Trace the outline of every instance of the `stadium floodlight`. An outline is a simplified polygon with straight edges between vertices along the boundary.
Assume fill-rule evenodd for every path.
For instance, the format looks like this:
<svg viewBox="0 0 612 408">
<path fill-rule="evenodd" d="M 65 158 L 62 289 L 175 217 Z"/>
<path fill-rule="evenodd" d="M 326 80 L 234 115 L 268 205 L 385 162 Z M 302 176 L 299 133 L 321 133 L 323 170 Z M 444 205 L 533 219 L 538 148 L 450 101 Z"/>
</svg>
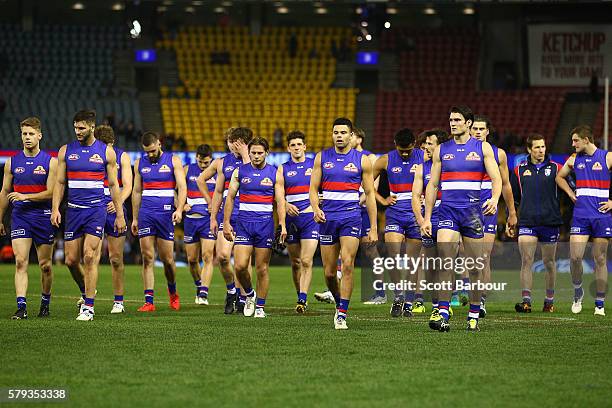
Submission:
<svg viewBox="0 0 612 408">
<path fill-rule="evenodd" d="M 384 26 L 387 30 L 388 29 L 391 27 L 391 23 L 388 21 L 387 20 L 384 24 Z"/>
<path fill-rule="evenodd" d="M 85 7 L 83 3 L 77 2 L 72 5 L 72 9 L 75 10 L 83 10 Z"/>
<path fill-rule="evenodd" d="M 185 8 L 185 12 L 190 13 L 195 13 L 196 10 L 195 9 L 193 6 L 188 6 Z"/>
<path fill-rule="evenodd" d="M 121 3 L 116 3 L 112 5 L 112 10 L 115 11 L 120 11 L 124 10 L 124 5 Z"/>
<path fill-rule="evenodd" d="M 362 27 L 368 27 L 368 22 L 366 21 L 362 21 L 361 24 Z"/>
<path fill-rule="evenodd" d="M 423 8 L 423 13 L 427 15 L 434 15 L 436 14 L 436 10 L 432 7 L 430 6 Z"/>
<path fill-rule="evenodd" d="M 287 7 L 283 6 L 282 7 L 278 7 L 276 11 L 280 14 L 285 14 L 289 13 L 289 9 Z"/>
<path fill-rule="evenodd" d="M 475 14 L 475 10 L 473 6 L 469 5 L 467 7 L 466 5 L 464 9 L 463 10 L 463 14 L 467 15 L 471 15 Z"/>
<path fill-rule="evenodd" d="M 387 7 L 386 9 L 386 13 L 392 15 L 398 14 L 398 9 L 394 7 Z"/>
<path fill-rule="evenodd" d="M 315 11 L 318 14 L 326 14 L 328 13 L 328 9 L 323 7 L 318 7 L 320 8 L 316 8 Z"/>
<path fill-rule="evenodd" d="M 223 7 L 216 7 L 212 10 L 216 13 L 220 14 L 225 12 L 227 10 Z"/>
<path fill-rule="evenodd" d="M 356 14 L 362 14 L 363 12 L 363 8 L 361 7 L 357 7 L 355 10 Z"/>
<path fill-rule="evenodd" d="M 142 30 L 142 27 L 138 20 L 133 20 L 132 25 L 132 29 L 130 30 L 130 34 L 133 39 L 139 38 Z"/>
<path fill-rule="evenodd" d="M 357 39 L 358 42 L 362 42 L 363 41 L 363 37 L 362 36 L 358 36 Z"/>
<path fill-rule="evenodd" d="M 369 34 L 368 33 L 365 37 L 367 41 L 371 41 L 372 40 L 372 36 Z"/>
</svg>

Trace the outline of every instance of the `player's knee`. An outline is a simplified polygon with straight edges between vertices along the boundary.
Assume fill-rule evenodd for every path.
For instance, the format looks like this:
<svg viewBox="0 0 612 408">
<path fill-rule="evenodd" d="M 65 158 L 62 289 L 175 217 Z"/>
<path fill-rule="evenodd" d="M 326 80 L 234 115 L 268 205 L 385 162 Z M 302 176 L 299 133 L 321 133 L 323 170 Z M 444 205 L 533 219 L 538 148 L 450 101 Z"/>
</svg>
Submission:
<svg viewBox="0 0 612 408">
<path fill-rule="evenodd" d="M 303 264 L 302 260 L 299 258 L 295 258 L 291 260 L 292 268 L 294 270 L 300 270 Z"/>
<path fill-rule="evenodd" d="M 230 255 L 227 253 L 220 253 L 216 256 L 218 257 L 218 261 L 220 265 L 225 266 L 230 263 Z"/>
<path fill-rule="evenodd" d="M 95 260 L 95 251 L 91 249 L 85 249 L 84 252 L 83 257 L 83 261 L 85 265 L 93 265 Z"/>
<path fill-rule="evenodd" d="M 601 251 L 593 254 L 593 259 L 595 263 L 596 264 L 602 266 L 600 265 L 605 265 L 606 263 L 607 254 L 603 251 Z"/>
<path fill-rule="evenodd" d="M 47 275 L 51 274 L 51 268 L 52 268 L 50 260 L 46 260 L 42 261 L 39 261 L 39 267 L 41 271 L 42 274 Z"/>
<path fill-rule="evenodd" d="M 302 258 L 301 260 L 301 264 L 303 269 L 311 269 L 313 264 L 313 262 L 312 258 Z"/>
<path fill-rule="evenodd" d="M 153 266 L 154 262 L 154 256 L 150 254 L 142 254 L 142 261 L 144 266 L 147 267 Z"/>
<path fill-rule="evenodd" d="M 262 264 L 264 265 L 257 265 L 255 269 L 258 276 L 262 276 L 267 274 L 268 270 L 268 265 L 266 264 Z"/>
<path fill-rule="evenodd" d="M 16 256 L 15 258 L 15 262 L 16 270 L 20 272 L 25 271 L 26 271 L 28 264 L 28 260 L 26 257 L 20 256 Z"/>
<path fill-rule="evenodd" d="M 122 267 L 123 265 L 123 261 L 122 257 L 118 256 L 119 255 L 115 255 L 110 257 L 110 263 L 112 267 L 116 269 Z"/>
<path fill-rule="evenodd" d="M 570 254 L 570 262 L 574 264 L 578 264 L 582 263 L 582 256 L 576 255 L 578 254 Z"/>
</svg>

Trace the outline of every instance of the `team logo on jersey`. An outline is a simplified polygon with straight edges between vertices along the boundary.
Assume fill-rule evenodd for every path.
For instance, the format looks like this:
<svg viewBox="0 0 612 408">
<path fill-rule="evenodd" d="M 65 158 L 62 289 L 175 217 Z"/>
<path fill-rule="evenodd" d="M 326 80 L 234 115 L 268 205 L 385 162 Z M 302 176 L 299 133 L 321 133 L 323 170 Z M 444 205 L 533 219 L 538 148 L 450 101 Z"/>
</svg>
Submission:
<svg viewBox="0 0 612 408">
<path fill-rule="evenodd" d="M 524 171 L 523 176 L 531 176 L 532 174 L 530 170 L 525 170 L 525 173 Z"/>
<path fill-rule="evenodd" d="M 77 154 L 75 153 L 68 155 L 68 160 L 75 161 L 73 160 L 77 160 L 81 157 Z"/>
<path fill-rule="evenodd" d="M 231 172 L 235 169 L 234 168 L 233 166 L 228 166 L 224 168 L 224 172 L 227 173 Z"/>
<path fill-rule="evenodd" d="M 269 178 L 267 177 L 262 180 L 261 179 L 260 185 L 265 186 L 272 186 L 273 184 L 272 180 Z"/>
<path fill-rule="evenodd" d="M 354 173 L 358 172 L 358 168 L 356 167 L 354 163 L 351 162 L 344 166 L 343 170 L 348 172 L 352 172 Z"/>
<path fill-rule="evenodd" d="M 430 180 L 431 178 L 431 174 L 427 174 L 425 177 L 426 180 Z"/>
<path fill-rule="evenodd" d="M 578 169 L 585 169 L 586 165 L 584 163 L 580 163 L 575 167 Z"/>
<path fill-rule="evenodd" d="M 592 170 L 596 171 L 600 171 L 604 169 L 603 168 L 602 166 L 599 162 L 595 162 L 592 167 Z"/>
<path fill-rule="evenodd" d="M 394 166 L 391 170 L 392 173 L 401 173 L 402 171 L 402 167 L 396 166 L 395 168 Z"/>
<path fill-rule="evenodd" d="M 465 160 L 472 161 L 477 161 L 481 160 L 481 157 L 475 152 L 472 152 L 468 153 Z"/>
<path fill-rule="evenodd" d="M 241 179 L 241 183 L 243 184 L 247 184 L 251 182 L 252 180 L 248 177 L 244 177 Z"/>
<path fill-rule="evenodd" d="M 449 153 L 445 154 L 442 158 L 442 160 L 449 161 L 447 160 L 452 160 L 456 157 L 453 154 Z"/>
<path fill-rule="evenodd" d="M 290 171 L 287 173 L 287 177 L 292 177 L 297 175 L 297 171 Z"/>
<path fill-rule="evenodd" d="M 334 163 L 330 162 L 325 162 L 323 166 L 326 169 L 330 169 L 334 168 Z"/>
<path fill-rule="evenodd" d="M 547 177 L 551 175 L 551 170 L 550 168 L 546 168 L 545 171 L 545 176 Z"/>
<path fill-rule="evenodd" d="M 25 172 L 25 168 L 23 167 L 17 167 L 15 170 L 15 174 L 20 174 Z"/>
<path fill-rule="evenodd" d="M 145 167 L 141 169 L 141 173 L 146 174 L 150 172 L 151 170 L 151 168 L 149 167 Z"/>
<path fill-rule="evenodd" d="M 158 172 L 162 173 L 167 172 L 171 172 L 171 170 L 169 166 L 165 164 L 163 165 L 159 168 Z"/>
<path fill-rule="evenodd" d="M 34 174 L 41 175 L 46 175 L 47 173 L 45 169 L 42 165 L 38 165 L 33 171 Z"/>
<path fill-rule="evenodd" d="M 310 176 L 312 173 L 312 168 L 308 168 L 307 170 L 306 168 L 305 175 L 306 176 Z"/>
<path fill-rule="evenodd" d="M 98 154 L 94 154 L 89 158 L 89 162 L 100 164 L 104 163 L 103 162 L 103 159 Z"/>
<path fill-rule="evenodd" d="M 418 166 L 417 164 L 413 164 L 413 165 L 410 169 L 410 173 L 415 173 Z"/>
<path fill-rule="evenodd" d="M 190 176 L 189 179 L 191 181 L 196 181 L 197 179 L 197 177 L 195 176 Z"/>
</svg>

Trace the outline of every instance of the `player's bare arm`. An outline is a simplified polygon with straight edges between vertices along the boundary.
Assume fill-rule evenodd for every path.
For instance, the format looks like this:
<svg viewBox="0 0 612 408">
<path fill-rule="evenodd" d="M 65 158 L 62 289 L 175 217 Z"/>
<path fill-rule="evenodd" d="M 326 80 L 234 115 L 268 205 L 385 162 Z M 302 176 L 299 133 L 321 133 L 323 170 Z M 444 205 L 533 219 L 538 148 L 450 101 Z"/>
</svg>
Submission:
<svg viewBox="0 0 612 408">
<path fill-rule="evenodd" d="M 65 159 L 66 145 L 63 145 L 58 152 L 58 162 L 55 187 L 53 190 L 51 222 L 53 226 L 59 227 L 61 223 L 61 216 L 59 208 L 64 195 L 66 183 L 66 164 Z"/>
<path fill-rule="evenodd" d="M 557 174 L 555 180 L 559 188 L 565 192 L 571 200 L 575 203 L 576 201 L 576 195 L 567 182 L 566 178 L 567 178 L 573 169 L 575 157 L 574 156 L 570 156 L 561 169 Z"/>
<path fill-rule="evenodd" d="M 310 183 L 309 194 L 310 203 L 313 210 L 315 223 L 321 223 L 325 222 L 325 215 L 320 207 L 319 190 L 321 182 L 322 173 L 321 168 L 321 153 L 317 153 L 315 157 Z"/>
<path fill-rule="evenodd" d="M 223 229 L 223 233 L 225 238 L 229 241 L 233 241 L 235 235 L 233 227 L 230 223 L 231 215 L 233 211 L 234 207 L 234 201 L 239 188 L 239 184 L 238 175 L 239 169 L 235 169 L 232 174 L 231 180 L 229 185 L 227 198 L 226 199 L 224 208 Z"/>
<path fill-rule="evenodd" d="M 180 158 L 177 156 L 173 155 L 172 160 L 174 171 L 175 183 L 176 181 L 177 196 L 176 209 L 172 216 L 173 222 L 177 224 L 181 222 L 187 195 L 186 179 L 184 170 Z"/>
<path fill-rule="evenodd" d="M 488 142 L 483 142 L 482 147 L 484 159 L 485 170 L 491 179 L 492 185 L 492 197 L 483 204 L 483 214 L 488 215 L 493 214 L 497 211 L 497 207 L 502 188 L 502 182 L 499 167 L 495 159 L 492 147 Z"/>
<path fill-rule="evenodd" d="M 378 239 L 377 222 L 377 211 L 374 186 L 373 173 L 372 165 L 370 161 L 367 157 L 362 157 L 362 184 L 366 198 L 366 205 L 371 227 L 366 240 L 371 243 L 375 243 Z"/>
<path fill-rule="evenodd" d="M 286 222 L 286 217 L 285 198 L 285 194 L 283 170 L 281 165 L 277 170 L 275 186 L 274 190 L 275 194 L 275 199 L 277 206 L 277 212 L 279 225 L 281 226 L 280 242 L 284 243 L 287 235 Z"/>
<path fill-rule="evenodd" d="M 131 227 L 131 231 L 134 236 L 138 236 L 138 219 L 139 213 L 142 197 L 142 179 L 140 173 L 137 169 L 139 168 L 139 163 L 140 159 L 137 159 L 134 164 L 135 171 L 134 178 L 132 196 L 132 209 L 133 219 Z"/>
</svg>

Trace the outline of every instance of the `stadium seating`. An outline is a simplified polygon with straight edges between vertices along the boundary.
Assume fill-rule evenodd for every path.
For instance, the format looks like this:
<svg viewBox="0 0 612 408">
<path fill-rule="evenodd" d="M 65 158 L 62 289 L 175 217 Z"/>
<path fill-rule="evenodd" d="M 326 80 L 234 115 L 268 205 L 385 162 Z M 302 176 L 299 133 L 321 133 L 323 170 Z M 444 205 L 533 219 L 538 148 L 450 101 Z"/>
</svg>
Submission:
<svg viewBox="0 0 612 408">
<path fill-rule="evenodd" d="M 416 132 L 434 128 L 448 129 L 447 113 L 452 105 L 461 104 L 470 106 L 474 112 L 488 116 L 499 134 L 513 133 L 522 138 L 533 132 L 542 133 L 550 142 L 554 136 L 563 105 L 565 91 L 561 89 L 534 89 L 510 91 L 477 91 L 478 62 L 479 58 L 479 38 L 474 31 L 467 29 L 446 29 L 442 30 L 394 30 L 383 36 L 382 44 L 385 49 L 399 51 L 401 80 L 404 88 L 400 91 L 382 91 L 378 93 L 376 111 L 375 150 L 382 151 L 392 148 L 393 134 L 402 127 L 409 127 Z"/>
<path fill-rule="evenodd" d="M 96 109 L 100 124 L 105 115 L 114 114 L 116 122 L 133 121 L 137 129 L 142 127 L 139 104 L 134 95 L 117 96 L 112 88 L 113 76 L 113 50 L 129 48 L 125 28 L 118 26 L 102 26 L 40 25 L 30 32 L 23 31 L 16 25 L 0 25 L 0 49 L 8 59 L 8 68 L 3 78 L 0 78 L 0 95 L 7 101 L 7 110 L 0 119 L 1 148 L 19 148 L 20 140 L 15 137 L 18 132 L 18 122 L 26 116 L 35 115 L 41 117 L 45 139 L 42 145 L 52 149 L 70 140 L 74 134 L 71 119 L 76 111 L 86 108 Z"/>
<path fill-rule="evenodd" d="M 356 89 L 331 88 L 334 79 L 336 62 L 329 51 L 332 40 L 338 42 L 350 36 L 350 30 L 338 28 L 308 28 L 265 27 L 260 35 L 249 35 L 247 27 L 191 27 L 183 28 L 173 41 L 167 37 L 157 43 L 158 47 L 172 49 L 176 52 L 179 75 L 183 85 L 172 89 L 165 87 L 160 88 L 162 113 L 166 132 L 184 136 L 190 148 L 205 141 L 217 150 L 224 150 L 223 135 L 226 129 L 232 126 L 243 125 L 253 128 L 255 133 L 270 139 L 275 129 L 280 128 L 286 133 L 297 128 L 305 132 L 311 149 L 318 149 L 329 143 L 329 127 L 334 118 L 342 115 L 354 119 Z M 288 43 L 293 32 L 297 40 L 296 56 L 292 58 L 289 54 Z M 316 58 L 311 58 L 312 51 L 316 49 Z"/>
</svg>

